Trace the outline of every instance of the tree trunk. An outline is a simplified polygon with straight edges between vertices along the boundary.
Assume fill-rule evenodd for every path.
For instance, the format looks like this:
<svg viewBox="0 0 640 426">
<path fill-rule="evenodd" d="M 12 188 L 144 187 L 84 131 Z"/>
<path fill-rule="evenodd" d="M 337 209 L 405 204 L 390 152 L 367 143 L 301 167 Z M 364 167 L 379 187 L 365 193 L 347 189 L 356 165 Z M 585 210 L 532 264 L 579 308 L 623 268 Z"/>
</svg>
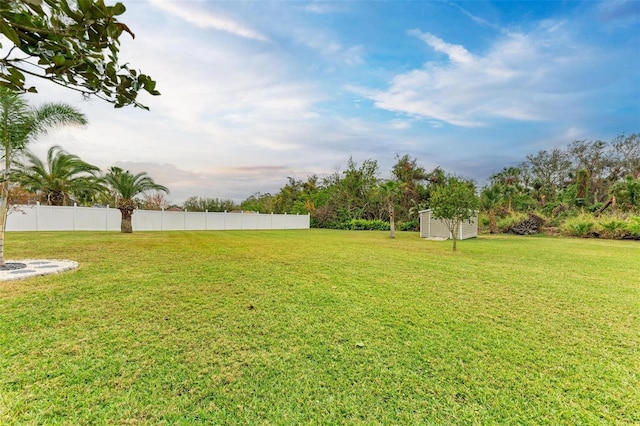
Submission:
<svg viewBox="0 0 640 426">
<path fill-rule="evenodd" d="M 490 210 L 489 212 L 490 222 L 490 233 L 493 234 L 497 234 L 498 232 L 496 217 L 495 211 L 494 210 Z"/>
<path fill-rule="evenodd" d="M 452 232 L 453 246 L 453 251 L 456 252 L 457 250 L 457 242 L 458 236 L 457 236 L 459 228 L 459 221 L 453 228 L 454 231 Z"/>
<path fill-rule="evenodd" d="M 394 239 L 395 237 L 395 218 L 394 220 L 395 213 L 393 204 L 390 204 L 389 207 L 390 227 L 390 238 Z"/>
<path fill-rule="evenodd" d="M 0 268 L 4 268 L 6 265 L 4 253 L 4 240 L 8 210 L 8 200 L 9 190 L 8 192 L 9 183 L 8 176 L 6 176 L 1 188 L 0 199 Z"/>
<path fill-rule="evenodd" d="M 8 203 L 10 179 L 11 152 L 10 145 L 6 145 L 4 150 L 5 160 L 3 178 L 0 190 L 0 268 L 5 268 L 6 265 L 4 253 L 4 241 L 9 204 Z M 5 132 L 9 132 L 7 126 L 5 126 Z M 8 140 L 8 135 L 5 135 L 5 140 Z"/>
<path fill-rule="evenodd" d="M 128 207 L 124 207 L 119 209 L 121 212 L 121 233 L 133 233 L 132 226 L 132 215 L 134 210 Z"/>
<path fill-rule="evenodd" d="M 49 193 L 48 198 L 50 205 L 55 206 L 62 206 L 64 205 L 65 197 L 63 192 L 58 190 L 54 190 Z"/>
</svg>

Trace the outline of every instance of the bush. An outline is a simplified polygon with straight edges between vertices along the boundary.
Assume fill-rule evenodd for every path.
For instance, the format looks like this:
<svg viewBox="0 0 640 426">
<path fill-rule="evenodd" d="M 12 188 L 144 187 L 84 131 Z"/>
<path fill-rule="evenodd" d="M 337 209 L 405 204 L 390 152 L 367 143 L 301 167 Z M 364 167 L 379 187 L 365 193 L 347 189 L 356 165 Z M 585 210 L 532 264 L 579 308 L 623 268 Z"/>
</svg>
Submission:
<svg viewBox="0 0 640 426">
<path fill-rule="evenodd" d="M 599 202 L 594 204 L 589 207 L 589 210 L 594 213 L 600 210 L 604 205 L 604 203 L 603 202 Z"/>
<path fill-rule="evenodd" d="M 616 218 L 605 218 L 599 222 L 598 226 L 601 230 L 600 234 L 602 238 L 616 239 L 620 239 L 625 237 L 629 232 L 626 228 L 627 228 L 627 222 Z"/>
<path fill-rule="evenodd" d="M 640 216 L 634 216 L 636 217 L 631 217 L 625 228 L 630 234 L 632 237 L 637 238 L 635 239 L 640 238 Z"/>
<path fill-rule="evenodd" d="M 585 238 L 587 237 L 600 236 L 596 231 L 596 223 L 594 217 L 585 213 L 574 218 L 568 219 L 565 222 L 560 228 L 562 232 L 566 235 Z"/>
<path fill-rule="evenodd" d="M 419 224 L 418 220 L 411 220 L 413 221 L 402 222 L 398 224 L 397 229 L 401 231 L 418 231 L 419 229 Z"/>
<path fill-rule="evenodd" d="M 352 219 L 349 223 L 349 229 L 354 230 L 366 230 L 389 231 L 390 229 L 390 225 L 388 222 L 381 220 Z"/>
<path fill-rule="evenodd" d="M 478 224 L 479 232 L 482 233 L 488 233 L 490 228 L 490 218 L 488 214 L 486 213 L 480 213 L 478 216 Z"/>
<path fill-rule="evenodd" d="M 594 237 L 612 239 L 640 239 L 640 217 L 630 217 L 624 214 L 617 213 L 599 217 L 595 217 L 588 213 L 584 213 L 575 217 L 567 219 L 560 228 L 564 235 L 579 237 Z"/>
</svg>

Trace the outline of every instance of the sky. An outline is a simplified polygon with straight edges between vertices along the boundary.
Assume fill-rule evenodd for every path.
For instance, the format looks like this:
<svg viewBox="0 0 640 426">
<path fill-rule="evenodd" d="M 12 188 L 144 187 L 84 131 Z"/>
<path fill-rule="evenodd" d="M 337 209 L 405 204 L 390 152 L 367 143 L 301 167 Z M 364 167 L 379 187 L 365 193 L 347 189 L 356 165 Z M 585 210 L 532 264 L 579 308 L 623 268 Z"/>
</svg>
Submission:
<svg viewBox="0 0 640 426">
<path fill-rule="evenodd" d="M 135 173 L 144 171 L 171 191 L 167 198 L 178 205 L 191 196 L 230 199 L 239 202 L 256 193 L 276 193 L 291 177 L 304 180 L 311 175 L 323 177 L 345 169 L 349 157 L 359 164 L 368 158 L 378 162 L 381 178 L 388 178 L 396 157 L 408 154 L 427 170 L 440 166 L 448 172 L 483 184 L 491 174 L 524 161 L 527 155 L 567 145 L 575 140 L 610 140 L 619 135 L 640 132 L 640 1 L 388 1 L 268 1 L 122 0 L 128 11 L 119 18 L 136 34 L 135 40 L 123 33 L 120 59 L 156 79 L 161 96 L 140 95 L 140 99 L 151 111 L 128 107 L 120 110 L 99 99 L 83 100 L 78 94 L 45 82 L 37 82 L 38 95 L 27 95 L 32 106 L 51 101 L 70 103 L 88 115 L 88 126 L 58 129 L 30 144 L 31 150 L 43 157 L 50 146 L 57 145 L 104 169 L 116 165 Z"/>
</svg>

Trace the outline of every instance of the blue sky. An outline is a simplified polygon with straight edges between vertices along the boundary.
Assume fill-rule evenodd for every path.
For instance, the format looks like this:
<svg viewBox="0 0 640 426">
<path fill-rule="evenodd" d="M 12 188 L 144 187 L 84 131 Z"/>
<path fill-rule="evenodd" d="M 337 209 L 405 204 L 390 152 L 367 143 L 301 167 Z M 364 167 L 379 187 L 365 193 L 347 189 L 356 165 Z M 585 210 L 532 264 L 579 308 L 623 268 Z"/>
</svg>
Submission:
<svg viewBox="0 0 640 426">
<path fill-rule="evenodd" d="M 40 83 L 39 94 L 28 98 L 34 104 L 55 99 L 80 106 L 91 122 L 85 128 L 60 129 L 33 144 L 33 151 L 44 154 L 49 146 L 56 144 L 103 168 L 116 164 L 134 171 L 145 171 L 172 190 L 168 198 L 177 203 L 192 195 L 242 200 L 255 192 L 276 192 L 290 176 L 303 179 L 312 174 L 324 176 L 343 169 L 350 156 L 358 163 L 370 158 L 378 161 L 382 177 L 388 177 L 396 155 L 409 154 L 428 170 L 437 166 L 482 184 L 488 176 L 546 148 L 563 147 L 576 139 L 609 140 L 622 133 L 640 132 L 640 1 L 521 2 L 332 1 L 244 2 L 149 0 L 123 0 L 128 10 L 121 18 L 136 34 L 135 41 L 123 36 L 122 59 L 156 78 L 162 97 L 142 97 L 151 110 L 116 109 L 98 100 L 83 101 L 70 91 Z"/>
</svg>

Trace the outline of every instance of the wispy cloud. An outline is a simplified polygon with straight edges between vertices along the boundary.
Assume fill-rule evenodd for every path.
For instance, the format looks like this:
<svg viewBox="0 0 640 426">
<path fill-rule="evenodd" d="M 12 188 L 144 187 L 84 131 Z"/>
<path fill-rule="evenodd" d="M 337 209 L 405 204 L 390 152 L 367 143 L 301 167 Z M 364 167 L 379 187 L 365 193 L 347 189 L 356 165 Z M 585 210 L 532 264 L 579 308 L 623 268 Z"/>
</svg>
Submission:
<svg viewBox="0 0 640 426">
<path fill-rule="evenodd" d="M 414 28 L 407 33 L 422 40 L 435 50 L 435 51 L 444 53 L 449 57 L 451 61 L 462 64 L 469 64 L 473 62 L 474 58 L 463 46 L 446 43 L 445 41 L 429 33 L 424 33 Z"/>
<path fill-rule="evenodd" d="M 483 27 L 488 27 L 500 32 L 506 32 L 504 29 L 492 23 L 485 19 L 475 15 L 470 12 L 466 9 L 455 3 L 447 3 L 458 10 L 477 24 Z"/>
<path fill-rule="evenodd" d="M 332 65 L 337 65 L 337 64 L 350 66 L 359 65 L 364 62 L 364 49 L 362 45 L 349 45 L 336 40 L 329 31 L 321 31 L 307 27 L 300 27 L 291 31 L 292 35 L 296 43 L 310 49 L 315 53 L 319 54 L 323 59 Z"/>
<path fill-rule="evenodd" d="M 572 81 L 574 93 L 569 91 L 562 81 L 571 77 L 573 70 L 580 69 L 582 60 L 589 55 L 573 45 L 566 46 L 561 23 L 546 21 L 532 34 L 513 33 L 503 36 L 484 54 L 472 54 L 463 46 L 449 43 L 430 33 L 412 30 L 408 33 L 422 40 L 435 51 L 447 55 L 447 60 L 427 62 L 422 68 L 396 75 L 385 90 L 351 87 L 356 92 L 373 100 L 376 107 L 387 110 L 425 118 L 439 120 L 455 126 L 476 127 L 488 125 L 491 119 L 501 119 L 525 121 L 542 121 L 552 118 L 578 96 L 581 89 Z"/>
<path fill-rule="evenodd" d="M 319 0 L 314 0 L 304 5 L 304 11 L 314 14 L 322 15 L 340 13 L 347 13 L 351 8 L 351 2 L 341 1 L 342 2 Z"/>
<path fill-rule="evenodd" d="M 255 30 L 254 30 L 243 24 L 220 14 L 215 14 L 204 8 L 200 7 L 194 2 L 180 2 L 172 0 L 147 0 L 154 6 L 170 14 L 181 18 L 188 22 L 201 28 L 207 28 L 226 32 L 244 38 L 267 42 L 269 41 L 268 37 Z"/>
<path fill-rule="evenodd" d="M 636 0 L 611 0 L 607 1 L 600 2 L 597 12 L 599 17 L 602 21 L 607 21 L 609 22 L 614 21 L 626 24 L 638 24 L 640 21 L 640 3 Z"/>
</svg>

